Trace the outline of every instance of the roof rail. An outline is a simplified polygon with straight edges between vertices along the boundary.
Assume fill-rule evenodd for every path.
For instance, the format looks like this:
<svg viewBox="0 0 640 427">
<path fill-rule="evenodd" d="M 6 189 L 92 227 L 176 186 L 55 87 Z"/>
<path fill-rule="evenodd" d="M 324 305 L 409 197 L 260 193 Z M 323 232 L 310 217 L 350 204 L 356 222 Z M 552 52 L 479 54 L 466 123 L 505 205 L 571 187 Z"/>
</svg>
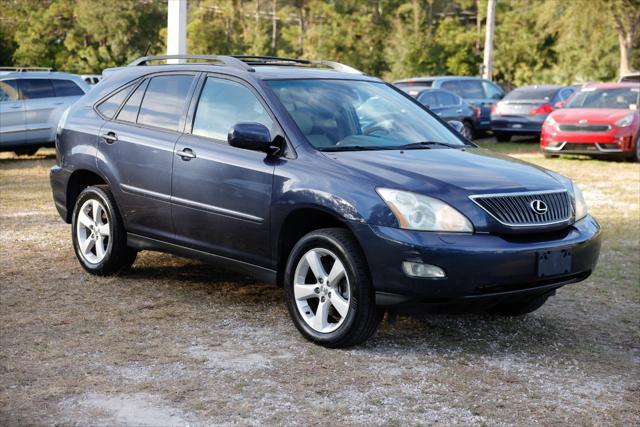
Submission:
<svg viewBox="0 0 640 427">
<path fill-rule="evenodd" d="M 226 65 L 248 71 L 254 71 L 254 69 L 244 62 L 231 56 L 217 55 L 219 56 L 211 55 L 179 54 L 181 55 L 170 55 L 148 56 L 139 58 L 128 64 L 128 66 L 142 66 L 147 65 L 147 62 L 159 60 L 182 59 L 195 59 L 220 62 Z"/>
<path fill-rule="evenodd" d="M 342 72 L 354 74 L 364 74 L 363 72 L 347 65 L 338 62 L 323 60 L 312 60 L 288 58 L 271 56 L 234 55 L 233 58 L 236 58 L 250 65 L 284 65 L 291 64 L 314 65 L 320 65 Z"/>
<path fill-rule="evenodd" d="M 52 71 L 52 68 L 44 67 L 6 67 L 2 66 L 4 67 L 0 67 L 0 71 L 13 71 L 18 72 L 35 71 L 48 72 Z"/>
</svg>

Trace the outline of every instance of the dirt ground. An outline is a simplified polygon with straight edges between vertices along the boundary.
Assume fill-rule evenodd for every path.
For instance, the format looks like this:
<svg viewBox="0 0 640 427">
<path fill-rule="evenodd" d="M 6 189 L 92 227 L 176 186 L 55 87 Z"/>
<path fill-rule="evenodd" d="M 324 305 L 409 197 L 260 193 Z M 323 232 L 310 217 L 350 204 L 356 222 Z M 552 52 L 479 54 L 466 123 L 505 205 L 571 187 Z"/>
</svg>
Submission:
<svg viewBox="0 0 640 427">
<path fill-rule="evenodd" d="M 209 425 L 213 424 L 398 425 L 639 425 L 640 413 L 640 164 L 576 159 L 544 159 L 525 143 L 500 145 L 485 141 L 485 145 L 515 152 L 517 156 L 568 175 L 580 184 L 590 207 L 604 228 L 604 243 L 598 270 L 585 282 L 564 287 L 540 310 L 523 318 L 509 319 L 478 315 L 429 315 L 399 318 L 395 324 L 384 323 L 374 337 L 363 346 L 347 350 L 327 350 L 304 341 L 288 319 L 282 290 L 196 262 L 151 252 L 141 253 L 131 273 L 111 278 L 91 277 L 80 268 L 71 248 L 70 227 L 60 220 L 52 203 L 47 171 L 55 161 L 50 150 L 29 158 L 0 154 L 0 425 Z"/>
</svg>

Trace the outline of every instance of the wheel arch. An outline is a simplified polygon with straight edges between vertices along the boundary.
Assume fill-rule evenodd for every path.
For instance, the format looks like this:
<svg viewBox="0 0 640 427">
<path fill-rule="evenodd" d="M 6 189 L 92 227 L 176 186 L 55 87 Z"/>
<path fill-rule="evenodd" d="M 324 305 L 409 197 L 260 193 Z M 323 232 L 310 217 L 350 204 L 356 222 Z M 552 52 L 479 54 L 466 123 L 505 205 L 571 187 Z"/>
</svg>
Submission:
<svg viewBox="0 0 640 427">
<path fill-rule="evenodd" d="M 342 228 L 348 230 L 353 233 L 358 245 L 360 244 L 348 221 L 338 214 L 323 207 L 310 205 L 296 208 L 288 213 L 282 222 L 277 232 L 276 246 L 275 250 L 277 275 L 276 282 L 278 286 L 283 286 L 284 272 L 289 255 L 294 246 L 302 237 L 310 232 L 320 229 L 327 228 Z"/>
<path fill-rule="evenodd" d="M 93 185 L 109 185 L 108 181 L 100 174 L 95 171 L 84 169 L 78 169 L 71 174 L 68 181 L 66 192 L 66 203 L 67 211 L 65 221 L 70 224 L 71 221 L 76 200 L 80 193 L 86 188 Z"/>
</svg>

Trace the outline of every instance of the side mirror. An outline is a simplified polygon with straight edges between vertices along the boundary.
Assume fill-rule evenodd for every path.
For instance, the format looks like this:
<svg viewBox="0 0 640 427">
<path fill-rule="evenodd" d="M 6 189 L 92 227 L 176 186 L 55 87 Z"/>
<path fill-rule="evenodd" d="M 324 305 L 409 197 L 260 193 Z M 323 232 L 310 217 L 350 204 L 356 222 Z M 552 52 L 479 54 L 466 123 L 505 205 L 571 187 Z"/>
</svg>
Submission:
<svg viewBox="0 0 640 427">
<path fill-rule="evenodd" d="M 271 155 L 275 154 L 281 149 L 273 144 L 269 129 L 264 125 L 257 123 L 236 123 L 229 131 L 227 140 L 230 145 L 238 148 L 256 151 L 260 151 Z"/>
<path fill-rule="evenodd" d="M 564 108 L 565 104 L 565 102 L 563 101 L 559 101 L 554 104 L 554 108 L 559 109 Z"/>
<path fill-rule="evenodd" d="M 447 122 L 451 127 L 459 133 L 462 134 L 462 132 L 464 128 L 464 126 L 462 122 L 456 120 L 452 120 Z"/>
</svg>

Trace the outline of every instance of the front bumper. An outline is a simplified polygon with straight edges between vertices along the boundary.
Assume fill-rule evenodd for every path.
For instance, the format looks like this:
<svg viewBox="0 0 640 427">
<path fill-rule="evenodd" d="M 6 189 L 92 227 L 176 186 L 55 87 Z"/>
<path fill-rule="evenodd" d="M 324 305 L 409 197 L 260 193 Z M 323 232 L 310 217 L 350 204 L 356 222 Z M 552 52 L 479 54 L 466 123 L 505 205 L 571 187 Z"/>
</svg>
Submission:
<svg viewBox="0 0 640 427">
<path fill-rule="evenodd" d="M 379 303 L 390 304 L 416 300 L 424 302 L 446 302 L 454 300 L 498 298 L 502 296 L 538 292 L 544 289 L 552 290 L 565 284 L 581 281 L 588 277 L 596 266 L 601 244 L 599 224 L 590 216 L 588 216 L 562 231 L 537 235 L 502 236 L 489 234 L 438 233 L 409 231 L 395 228 L 358 224 L 355 229 L 368 262 Z M 537 274 L 537 261 L 540 251 L 570 249 L 572 253 L 571 271 L 565 274 L 540 278 Z M 421 262 L 438 266 L 446 272 L 446 278 L 414 278 L 405 275 L 401 267 L 403 261 Z"/>
<path fill-rule="evenodd" d="M 609 131 L 592 133 L 578 132 L 566 132 L 560 131 L 554 126 L 544 125 L 542 129 L 540 144 L 541 148 L 544 152 L 556 154 L 617 155 L 627 155 L 633 153 L 635 149 L 634 142 L 634 131 L 631 127 L 625 128 L 612 127 Z"/>
</svg>

